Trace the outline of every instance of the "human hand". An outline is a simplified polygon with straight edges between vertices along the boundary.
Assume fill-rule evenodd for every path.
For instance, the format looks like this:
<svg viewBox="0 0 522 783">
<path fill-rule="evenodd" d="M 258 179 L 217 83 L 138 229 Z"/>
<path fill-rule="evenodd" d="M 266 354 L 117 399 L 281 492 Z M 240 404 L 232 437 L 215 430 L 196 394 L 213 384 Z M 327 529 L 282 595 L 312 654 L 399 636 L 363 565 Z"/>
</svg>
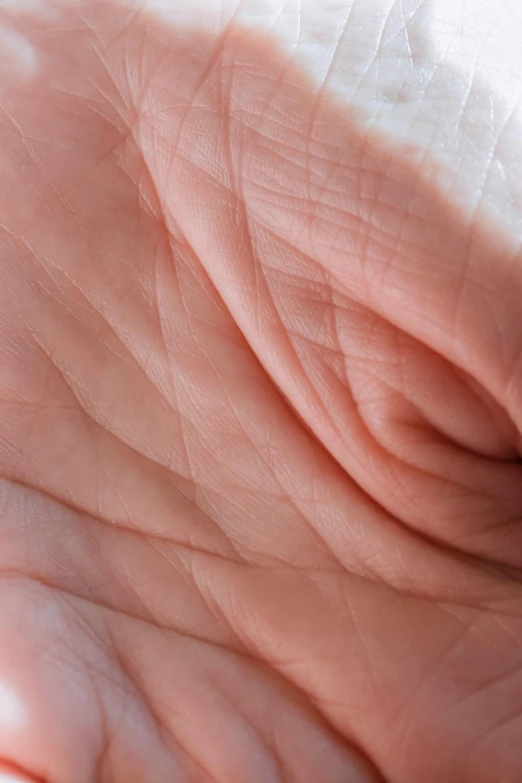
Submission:
<svg viewBox="0 0 522 783">
<path fill-rule="evenodd" d="M 368 783 L 515 783 L 522 768 L 522 462 L 522 335 L 521 16 L 515 5 L 460 0 L 315 2 L 156 0 L 152 2 L 0 0 L 0 476 L 0 760 L 47 783 L 273 783 Z"/>
</svg>

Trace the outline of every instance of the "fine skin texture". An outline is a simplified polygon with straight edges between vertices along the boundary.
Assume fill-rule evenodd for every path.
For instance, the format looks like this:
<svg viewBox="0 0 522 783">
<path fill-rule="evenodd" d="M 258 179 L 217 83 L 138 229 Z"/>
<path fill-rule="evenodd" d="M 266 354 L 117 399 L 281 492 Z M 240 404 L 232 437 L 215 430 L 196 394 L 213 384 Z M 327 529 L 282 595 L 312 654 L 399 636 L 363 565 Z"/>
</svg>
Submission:
<svg viewBox="0 0 522 783">
<path fill-rule="evenodd" d="M 0 0 L 0 782 L 83 783 L 517 783 L 522 775 L 522 189 L 522 14 L 513 3 L 403 0 L 288 1 Z"/>
</svg>

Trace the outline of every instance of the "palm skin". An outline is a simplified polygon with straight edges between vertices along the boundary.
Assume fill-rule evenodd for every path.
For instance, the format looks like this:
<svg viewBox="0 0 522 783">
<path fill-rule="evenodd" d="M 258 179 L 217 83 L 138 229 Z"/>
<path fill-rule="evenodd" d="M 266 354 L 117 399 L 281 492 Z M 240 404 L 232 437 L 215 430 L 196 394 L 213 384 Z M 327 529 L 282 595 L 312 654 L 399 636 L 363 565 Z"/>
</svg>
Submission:
<svg viewBox="0 0 522 783">
<path fill-rule="evenodd" d="M 0 761 L 47 783 L 220 783 L 515 782 L 522 776 L 522 532 L 522 360 L 522 259 L 518 247 L 522 214 L 515 12 L 489 25 L 486 4 L 474 3 L 471 32 L 453 2 L 252 3 L 89 3 L 0 3 L 0 265 L 0 571 Z"/>
</svg>

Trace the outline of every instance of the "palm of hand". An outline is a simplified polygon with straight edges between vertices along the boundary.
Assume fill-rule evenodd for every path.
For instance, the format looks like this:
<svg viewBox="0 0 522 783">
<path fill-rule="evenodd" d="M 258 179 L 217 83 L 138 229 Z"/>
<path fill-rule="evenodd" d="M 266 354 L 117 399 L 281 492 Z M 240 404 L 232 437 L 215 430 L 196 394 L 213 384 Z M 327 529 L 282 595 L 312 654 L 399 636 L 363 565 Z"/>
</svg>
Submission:
<svg viewBox="0 0 522 783">
<path fill-rule="evenodd" d="M 477 226 L 452 217 L 436 185 L 377 132 L 370 132 L 295 68 L 285 50 L 236 23 L 220 39 L 113 6 L 60 9 L 57 22 L 33 14 L 6 17 L 4 39 L 11 58 L 1 100 L 5 110 L 0 126 L 1 212 L 0 450 L 2 547 L 0 553 L 0 756 L 54 783 L 65 781 L 324 781 L 518 781 L 522 700 L 520 558 L 521 467 L 518 461 L 521 387 L 516 328 L 503 341 L 522 283 L 506 237 L 488 249 Z M 487 285 L 506 305 L 482 309 Z"/>
</svg>

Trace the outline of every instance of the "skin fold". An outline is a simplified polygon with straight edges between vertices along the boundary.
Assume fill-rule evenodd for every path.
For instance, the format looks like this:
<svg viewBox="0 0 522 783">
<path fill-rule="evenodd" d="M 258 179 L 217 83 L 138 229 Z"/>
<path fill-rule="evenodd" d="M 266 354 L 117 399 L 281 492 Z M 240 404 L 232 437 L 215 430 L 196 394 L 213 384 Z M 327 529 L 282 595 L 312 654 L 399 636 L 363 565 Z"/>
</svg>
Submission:
<svg viewBox="0 0 522 783">
<path fill-rule="evenodd" d="M 0 0 L 0 783 L 517 783 L 522 770 L 522 169 L 522 13 L 515 4 L 440 0 L 287 0 L 152 0 Z"/>
</svg>

